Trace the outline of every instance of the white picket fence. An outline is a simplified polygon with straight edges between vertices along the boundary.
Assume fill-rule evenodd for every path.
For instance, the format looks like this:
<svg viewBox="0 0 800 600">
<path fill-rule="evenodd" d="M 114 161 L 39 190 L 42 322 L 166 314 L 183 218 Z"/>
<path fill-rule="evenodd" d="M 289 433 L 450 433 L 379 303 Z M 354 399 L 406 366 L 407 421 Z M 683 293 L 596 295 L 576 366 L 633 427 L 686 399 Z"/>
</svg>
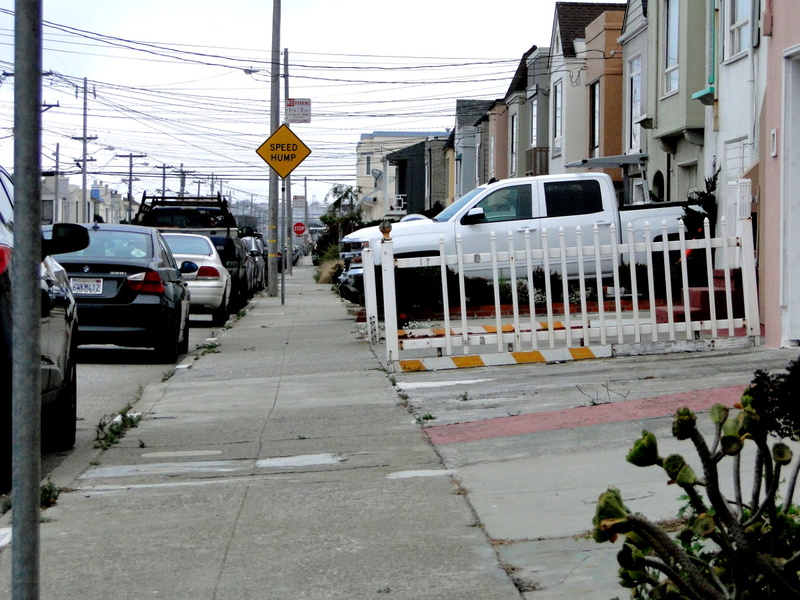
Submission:
<svg viewBox="0 0 800 600">
<path fill-rule="evenodd" d="M 542 249 L 531 249 L 529 236 L 523 249 L 514 247 L 513 234 L 506 243 L 491 236 L 491 253 L 463 255 L 460 238 L 456 243 L 456 253 L 447 256 L 442 238 L 438 257 L 394 258 L 392 239 L 384 239 L 379 247 L 363 251 L 367 335 L 374 345 L 385 341 L 388 370 L 422 370 L 468 366 L 560 361 L 593 356 L 609 356 L 751 346 L 759 343 L 760 327 L 751 218 L 739 217 L 733 228 L 722 218 L 716 237 L 711 237 L 707 220 L 703 239 L 686 239 L 682 231 L 677 240 L 634 242 L 632 226 L 628 226 L 621 243 L 612 225 L 611 244 L 601 244 L 597 226 L 585 242 L 578 228 L 575 247 L 565 247 L 563 229 L 553 236 L 542 230 Z M 443 309 L 440 323 L 398 330 L 394 269 L 440 266 L 441 290 L 424 290 L 419 293 L 440 294 L 442 307 L 450 307 L 446 269 L 458 274 L 459 309 Z M 477 262 L 492 264 L 495 315 L 488 319 L 470 318 L 465 289 L 464 265 Z M 550 277 L 544 276 L 544 290 L 534 290 L 534 269 L 565 274 L 570 257 L 578 262 L 578 277 L 570 281 L 577 300 L 556 305 Z M 703 251 L 706 288 L 718 291 L 699 295 L 707 306 L 699 312 L 692 311 L 687 260 L 680 260 L 675 268 L 669 256 L 687 257 L 690 251 Z M 499 272 L 504 264 L 511 290 L 511 310 L 501 306 Z M 680 290 L 678 299 L 668 292 L 658 309 L 638 292 L 647 290 L 647 297 L 653 300 L 657 289 Z M 519 279 L 527 281 L 528 301 L 521 304 L 517 293 Z M 375 275 L 374 252 L 380 252 L 381 288 L 379 292 Z M 630 273 L 629 288 L 624 293 L 620 283 L 620 265 Z M 561 297 L 570 298 L 567 277 L 563 277 Z M 383 299 L 383 329 L 378 309 L 378 293 Z M 588 289 L 596 290 L 597 302 L 587 302 Z M 668 240 L 666 223 L 662 225 L 662 240 Z M 646 266 L 646 277 L 637 269 L 637 264 Z M 657 261 L 663 261 L 663 269 L 654 269 Z M 742 289 L 733 286 L 734 274 Z M 656 282 L 657 271 L 665 280 Z M 648 224 L 646 238 L 651 240 Z"/>
</svg>

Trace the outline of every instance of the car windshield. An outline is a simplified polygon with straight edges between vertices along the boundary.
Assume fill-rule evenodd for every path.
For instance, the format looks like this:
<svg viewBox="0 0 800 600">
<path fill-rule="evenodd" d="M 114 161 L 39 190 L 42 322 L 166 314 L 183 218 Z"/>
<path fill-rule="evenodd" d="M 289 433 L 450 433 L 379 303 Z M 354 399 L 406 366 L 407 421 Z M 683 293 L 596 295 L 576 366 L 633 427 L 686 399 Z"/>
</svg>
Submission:
<svg viewBox="0 0 800 600">
<path fill-rule="evenodd" d="M 471 201 L 471 200 L 485 189 L 483 186 L 472 190 L 460 198 L 437 215 L 431 220 L 439 222 L 448 221 L 461 210 L 463 206 Z"/>
<path fill-rule="evenodd" d="M 123 258 L 141 258 L 153 256 L 153 253 L 150 236 L 146 233 L 134 231 L 116 230 L 108 230 L 88 228 L 90 242 L 88 247 L 82 250 L 67 254 L 56 255 L 56 260 L 61 260 L 57 257 L 66 258 L 76 257 L 93 258 L 106 258 L 110 257 Z"/>
<path fill-rule="evenodd" d="M 174 254 L 185 254 L 211 256 L 212 252 L 211 244 L 207 238 L 182 235 L 178 235 L 162 234 L 165 240 Z"/>
</svg>

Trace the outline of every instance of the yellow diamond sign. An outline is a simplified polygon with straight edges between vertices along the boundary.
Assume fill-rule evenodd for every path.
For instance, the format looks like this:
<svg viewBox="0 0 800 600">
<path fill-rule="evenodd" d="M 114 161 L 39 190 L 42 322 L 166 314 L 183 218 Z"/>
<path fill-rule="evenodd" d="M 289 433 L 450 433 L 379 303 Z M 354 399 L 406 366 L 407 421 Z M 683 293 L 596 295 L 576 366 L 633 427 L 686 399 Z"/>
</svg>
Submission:
<svg viewBox="0 0 800 600">
<path fill-rule="evenodd" d="M 282 178 L 286 178 L 312 151 L 295 135 L 287 125 L 283 124 L 255 151 Z"/>
</svg>

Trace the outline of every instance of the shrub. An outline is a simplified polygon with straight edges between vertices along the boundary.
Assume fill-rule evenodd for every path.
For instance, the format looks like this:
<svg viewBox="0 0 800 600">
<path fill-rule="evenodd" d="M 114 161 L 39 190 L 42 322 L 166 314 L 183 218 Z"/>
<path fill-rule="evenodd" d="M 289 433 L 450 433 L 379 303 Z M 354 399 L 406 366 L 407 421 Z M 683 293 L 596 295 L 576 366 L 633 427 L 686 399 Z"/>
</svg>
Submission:
<svg viewBox="0 0 800 600">
<path fill-rule="evenodd" d="M 610 488 L 600 495 L 594 521 L 593 536 L 597 542 L 614 541 L 621 535 L 625 537 L 618 557 L 621 586 L 632 588 L 632 597 L 646 599 L 788 598 L 800 596 L 800 517 L 792 499 L 800 465 L 783 439 L 800 440 L 800 409 L 798 405 L 800 363 L 796 360 L 790 363 L 786 371 L 770 374 L 759 370 L 733 411 L 717 403 L 708 413 L 715 428 L 711 444 L 699 433 L 695 414 L 687 408 L 677 410 L 671 430 L 675 438 L 692 442 L 702 465 L 702 473 L 696 473 L 680 454 L 660 457 L 655 435 L 645 430 L 627 455 L 628 462 L 640 467 L 659 466 L 665 470 L 669 482 L 682 488 L 687 505 L 682 513 L 683 529 L 674 537 L 664 528 L 625 507 L 618 488 Z M 749 499 L 742 492 L 740 455 L 747 442 L 755 445 L 754 477 Z M 718 476 L 722 461 L 733 462 L 733 494 L 723 495 Z M 785 483 L 782 498 L 779 492 L 780 483 Z M 769 448 L 769 437 L 778 440 Z M 789 468 L 788 481 L 783 481 Z"/>
</svg>

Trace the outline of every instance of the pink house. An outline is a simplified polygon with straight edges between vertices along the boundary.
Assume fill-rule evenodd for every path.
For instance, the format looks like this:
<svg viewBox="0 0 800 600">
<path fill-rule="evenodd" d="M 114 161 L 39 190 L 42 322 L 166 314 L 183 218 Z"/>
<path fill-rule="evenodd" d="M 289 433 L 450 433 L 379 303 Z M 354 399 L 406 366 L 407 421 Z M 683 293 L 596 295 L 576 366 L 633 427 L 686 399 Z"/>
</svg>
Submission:
<svg viewBox="0 0 800 600">
<path fill-rule="evenodd" d="M 800 346 L 800 14 L 795 0 L 765 0 L 761 32 L 768 51 L 767 84 L 762 116 L 759 180 L 758 209 L 758 247 L 760 302 L 765 330 L 765 344 L 774 347 Z"/>
</svg>

